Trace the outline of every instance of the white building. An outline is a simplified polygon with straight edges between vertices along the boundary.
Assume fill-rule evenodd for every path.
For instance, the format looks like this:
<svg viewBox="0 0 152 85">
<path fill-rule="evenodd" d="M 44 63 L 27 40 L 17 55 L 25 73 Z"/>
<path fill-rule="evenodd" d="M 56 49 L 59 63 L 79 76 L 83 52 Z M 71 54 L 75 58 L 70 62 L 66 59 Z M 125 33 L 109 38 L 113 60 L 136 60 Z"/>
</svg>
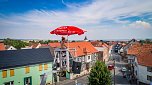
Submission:
<svg viewBox="0 0 152 85">
<path fill-rule="evenodd" d="M 18 50 L 16 48 L 12 46 L 6 45 L 5 49 L 6 47 L 6 50 Z"/>
<path fill-rule="evenodd" d="M 91 43 L 96 49 L 97 50 L 98 50 L 97 56 L 98 54 L 98 60 L 107 62 L 109 60 L 109 56 L 110 52 L 109 54 L 110 45 L 109 47 L 106 43 L 98 41 L 92 41 Z"/>
<path fill-rule="evenodd" d="M 142 55 L 135 57 L 134 70 L 135 78 L 136 76 L 138 84 L 142 83 L 146 84 L 150 84 L 151 81 L 152 83 L 152 52 L 148 52 L 150 53 L 143 53 Z"/>
</svg>

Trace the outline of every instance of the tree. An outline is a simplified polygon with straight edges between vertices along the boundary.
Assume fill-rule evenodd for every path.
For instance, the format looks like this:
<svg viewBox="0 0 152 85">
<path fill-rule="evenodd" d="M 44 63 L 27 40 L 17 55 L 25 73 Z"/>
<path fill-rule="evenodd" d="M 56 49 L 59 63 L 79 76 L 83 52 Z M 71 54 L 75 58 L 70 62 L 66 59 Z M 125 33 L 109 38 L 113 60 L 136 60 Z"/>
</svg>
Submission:
<svg viewBox="0 0 152 85">
<path fill-rule="evenodd" d="M 89 82 L 89 85 L 111 85 L 111 81 L 112 77 L 111 79 L 111 74 L 107 67 L 104 63 L 105 62 L 98 61 L 94 64 L 96 65 L 92 67 L 90 74 L 88 78 Z"/>
<path fill-rule="evenodd" d="M 9 45 L 14 47 L 18 49 L 22 49 L 20 48 L 27 46 L 29 44 L 20 40 L 15 40 L 7 38 L 8 39 L 4 39 L 4 43 L 5 45 Z"/>
</svg>

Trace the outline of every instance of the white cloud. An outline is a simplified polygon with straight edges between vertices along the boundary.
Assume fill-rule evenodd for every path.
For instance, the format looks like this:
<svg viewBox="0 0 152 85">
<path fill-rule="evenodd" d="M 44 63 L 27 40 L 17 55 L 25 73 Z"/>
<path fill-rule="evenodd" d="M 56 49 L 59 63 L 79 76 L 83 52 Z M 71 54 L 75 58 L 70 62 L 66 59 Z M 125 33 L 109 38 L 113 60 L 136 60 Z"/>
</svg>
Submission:
<svg viewBox="0 0 152 85">
<path fill-rule="evenodd" d="M 120 26 L 129 22 L 127 21 L 120 21 L 119 18 L 121 16 L 128 16 L 126 17 L 133 16 L 137 16 L 143 13 L 150 12 L 152 12 L 152 0 L 112 0 L 114 1 L 108 0 L 93 0 L 93 2 L 89 4 L 85 4 L 81 5 L 73 4 L 67 3 L 69 4 L 64 3 L 63 0 L 62 1 L 62 3 L 68 7 L 68 9 L 63 11 L 51 10 L 45 11 L 47 10 L 33 10 L 29 12 L 22 14 L 15 14 L 11 16 L 7 16 L 4 18 L 0 18 L 0 26 L 2 29 L 6 29 L 5 32 L 8 28 L 11 29 L 22 29 L 22 30 L 26 29 L 37 31 L 35 35 L 34 37 L 38 38 L 36 35 L 40 35 L 41 33 L 45 34 L 45 33 L 54 29 L 57 27 L 64 25 L 73 25 L 84 28 L 84 29 L 89 30 L 94 28 L 92 27 L 98 27 L 95 29 L 99 29 L 98 31 L 94 30 L 94 35 L 100 31 L 104 27 L 100 25 L 102 24 L 103 25 L 102 21 L 107 20 L 112 20 L 117 23 L 120 23 Z M 132 25 L 136 26 L 137 24 L 146 28 L 150 26 L 151 25 L 145 22 L 136 22 L 132 24 Z M 49 38 L 49 34 L 45 35 L 44 36 L 40 38 Z M 109 22 L 109 26 L 112 25 L 111 27 L 116 28 L 115 26 L 110 23 Z M 22 34 L 24 32 L 23 30 Z M 39 30 L 34 30 L 37 29 Z M 96 37 L 95 35 L 94 38 Z"/>
<path fill-rule="evenodd" d="M 152 28 L 152 26 L 147 22 L 141 21 L 137 21 L 135 22 L 134 22 L 129 25 L 131 29 L 132 28 Z"/>
</svg>

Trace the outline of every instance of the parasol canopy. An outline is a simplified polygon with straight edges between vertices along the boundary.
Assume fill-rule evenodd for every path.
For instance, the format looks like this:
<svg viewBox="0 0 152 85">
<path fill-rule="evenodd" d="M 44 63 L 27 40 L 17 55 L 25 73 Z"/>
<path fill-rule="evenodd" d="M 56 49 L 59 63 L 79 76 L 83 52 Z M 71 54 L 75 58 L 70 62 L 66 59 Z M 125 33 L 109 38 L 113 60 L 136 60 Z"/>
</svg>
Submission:
<svg viewBox="0 0 152 85">
<path fill-rule="evenodd" d="M 67 36 L 76 34 L 80 35 L 84 34 L 86 31 L 77 27 L 73 26 L 62 26 L 60 27 L 59 27 L 54 30 L 50 32 L 50 34 L 63 35 L 69 35 Z"/>
</svg>

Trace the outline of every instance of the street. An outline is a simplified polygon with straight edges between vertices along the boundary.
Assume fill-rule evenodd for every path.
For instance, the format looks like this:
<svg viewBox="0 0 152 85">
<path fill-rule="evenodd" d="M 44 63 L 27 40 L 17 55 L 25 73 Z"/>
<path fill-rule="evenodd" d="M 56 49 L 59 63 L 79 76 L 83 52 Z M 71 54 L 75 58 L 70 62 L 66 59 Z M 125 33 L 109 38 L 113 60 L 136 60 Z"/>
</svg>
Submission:
<svg viewBox="0 0 152 85">
<path fill-rule="evenodd" d="M 124 78 L 121 70 L 122 67 L 126 67 L 125 66 L 126 63 L 122 61 L 122 59 L 120 55 L 118 53 L 112 52 L 111 54 L 112 60 L 115 60 L 115 83 L 116 85 L 120 84 L 118 85 L 125 85 L 123 84 L 127 85 L 131 85 L 127 79 L 128 78 Z M 113 85 L 114 83 L 114 70 L 111 71 L 112 75 Z M 114 61 L 110 61 L 113 62 L 114 62 Z M 110 62 L 109 61 L 109 63 L 110 63 Z"/>
<path fill-rule="evenodd" d="M 117 85 L 118 83 L 119 85 L 124 85 L 125 83 L 126 85 L 130 85 L 127 79 L 123 77 L 123 75 L 121 71 L 121 68 L 124 67 L 125 64 L 123 64 L 123 62 L 115 62 L 115 83 Z M 112 79 L 114 79 L 114 71 L 112 70 L 111 72 L 112 72 Z M 113 80 L 113 83 L 114 83 L 114 80 Z"/>
</svg>

